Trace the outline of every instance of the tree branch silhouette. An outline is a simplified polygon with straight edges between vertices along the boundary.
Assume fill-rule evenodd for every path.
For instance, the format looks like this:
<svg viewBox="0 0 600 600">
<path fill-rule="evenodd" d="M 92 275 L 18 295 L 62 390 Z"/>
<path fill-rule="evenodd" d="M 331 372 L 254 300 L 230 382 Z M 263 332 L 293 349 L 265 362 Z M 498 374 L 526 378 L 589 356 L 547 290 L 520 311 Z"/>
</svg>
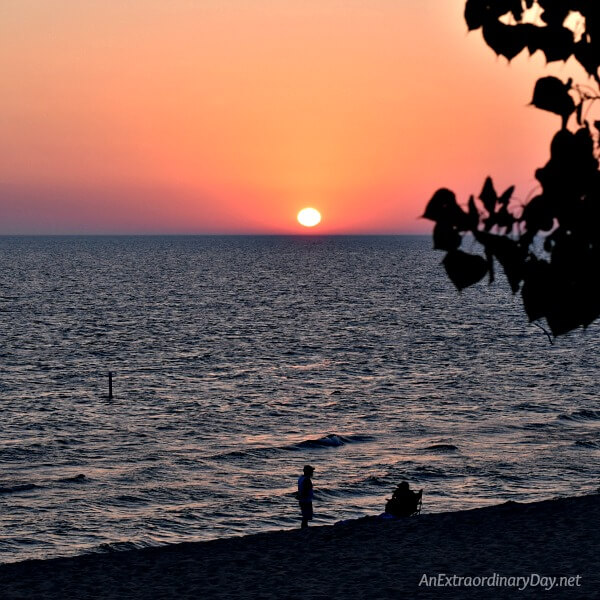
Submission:
<svg viewBox="0 0 600 600">
<path fill-rule="evenodd" d="M 600 2 L 587 0 L 467 0 L 465 8 L 465 19 L 469 30 L 481 29 L 485 41 L 496 53 L 510 60 L 525 50 L 532 54 L 542 52 L 548 62 L 576 60 L 589 75 L 591 83 L 574 85 L 571 79 L 565 82 L 551 75 L 537 79 L 531 105 L 560 116 L 560 128 L 551 142 L 550 161 L 534 173 L 542 191 L 524 203 L 516 203 L 513 197 L 514 185 L 498 195 L 491 177 L 487 177 L 479 197 L 471 196 L 464 208 L 458 204 L 454 192 L 444 188 L 436 191 L 422 216 L 435 222 L 433 234 L 434 249 L 447 251 L 443 263 L 447 274 L 459 291 L 478 282 L 488 275 L 490 283 L 494 281 L 494 269 L 497 264 L 503 269 L 513 293 L 521 293 L 525 312 L 531 322 L 545 321 L 554 337 L 580 327 L 586 327 L 600 316 L 600 288 L 594 280 L 600 271 L 600 180 L 599 161 L 600 121 L 588 121 L 591 105 L 600 98 Z M 463 251 L 463 240 L 475 238 L 481 250 L 480 254 Z M 579 15 L 578 37 L 565 25 L 573 15 Z"/>
</svg>

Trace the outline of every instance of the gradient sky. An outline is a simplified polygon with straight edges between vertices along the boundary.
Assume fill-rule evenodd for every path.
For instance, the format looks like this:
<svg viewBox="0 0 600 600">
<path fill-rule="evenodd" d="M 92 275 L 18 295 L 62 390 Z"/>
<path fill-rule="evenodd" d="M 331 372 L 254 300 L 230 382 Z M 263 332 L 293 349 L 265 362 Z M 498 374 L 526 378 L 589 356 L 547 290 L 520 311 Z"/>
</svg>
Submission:
<svg viewBox="0 0 600 600">
<path fill-rule="evenodd" d="M 480 31 L 468 34 L 462 15 L 463 0 L 1 0 L 0 17 L 0 233 L 299 233 L 295 215 L 304 206 L 315 206 L 324 216 L 315 233 L 410 233 L 431 231 L 431 224 L 418 218 L 431 194 L 441 185 L 455 190 L 461 201 L 480 190 L 486 175 L 493 175 L 500 189 L 516 183 L 516 197 L 527 198 L 536 187 L 533 170 L 546 162 L 550 138 L 559 126 L 559 117 L 528 107 L 536 77 L 544 71 L 544 57 L 520 55 L 510 65 L 484 45 Z M 567 77 L 564 64 L 546 71 Z"/>
</svg>

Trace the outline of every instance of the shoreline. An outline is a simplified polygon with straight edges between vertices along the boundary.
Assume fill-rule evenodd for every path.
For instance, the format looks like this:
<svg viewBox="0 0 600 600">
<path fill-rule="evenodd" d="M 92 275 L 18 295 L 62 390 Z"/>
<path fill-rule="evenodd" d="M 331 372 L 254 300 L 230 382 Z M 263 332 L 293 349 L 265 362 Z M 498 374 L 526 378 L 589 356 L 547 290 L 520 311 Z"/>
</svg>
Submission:
<svg viewBox="0 0 600 600">
<path fill-rule="evenodd" d="M 384 521 L 371 516 L 334 525 L 313 526 L 306 530 L 283 530 L 214 540 L 42 560 L 30 560 L 0 565 L 0 597 L 4 600 L 88 598 L 115 599 L 162 598 L 332 598 L 397 598 L 408 595 L 436 598 L 506 597 L 593 598 L 600 589 L 600 494 L 523 503 L 513 502 L 456 512 L 426 514 L 397 521 Z M 498 586 L 498 581 L 509 584 L 515 577 L 530 577 L 528 587 Z M 475 588 L 476 578 L 507 577 L 507 581 L 488 579 L 486 584 Z M 531 576 L 558 578 L 552 589 L 543 589 L 553 583 L 551 579 L 535 581 Z M 439 575 L 455 576 L 450 582 L 442 577 L 439 585 L 431 585 Z M 565 587 L 558 587 L 561 577 L 565 577 Z"/>
</svg>

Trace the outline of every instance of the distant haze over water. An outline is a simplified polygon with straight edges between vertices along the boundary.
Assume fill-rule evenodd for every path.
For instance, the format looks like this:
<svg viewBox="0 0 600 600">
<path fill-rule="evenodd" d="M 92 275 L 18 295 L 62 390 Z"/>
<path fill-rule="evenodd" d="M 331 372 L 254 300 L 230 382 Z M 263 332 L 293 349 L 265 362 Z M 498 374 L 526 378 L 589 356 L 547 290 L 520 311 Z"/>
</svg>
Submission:
<svg viewBox="0 0 600 600">
<path fill-rule="evenodd" d="M 428 237 L 315 237 L 108 237 L 0 238 L 0 393 L 3 421 L 0 437 L 0 562 L 213 538 L 299 526 L 294 486 L 305 462 L 315 465 L 315 524 L 380 513 L 393 488 L 402 478 L 423 489 L 425 513 L 596 491 L 600 453 L 600 408 L 596 397 L 600 334 L 597 325 L 549 343 L 543 332 L 527 323 L 519 302 L 503 285 L 482 285 L 458 295 L 447 278 Z M 108 371 L 114 371 L 114 400 L 107 399 Z"/>
</svg>

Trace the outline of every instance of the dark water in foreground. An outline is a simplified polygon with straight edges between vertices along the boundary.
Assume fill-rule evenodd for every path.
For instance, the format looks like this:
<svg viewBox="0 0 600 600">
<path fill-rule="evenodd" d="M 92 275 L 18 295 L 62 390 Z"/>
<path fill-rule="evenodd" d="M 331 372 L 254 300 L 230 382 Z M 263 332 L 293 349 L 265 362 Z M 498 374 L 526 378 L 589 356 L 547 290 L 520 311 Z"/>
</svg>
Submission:
<svg viewBox="0 0 600 600">
<path fill-rule="evenodd" d="M 319 524 L 380 512 L 393 487 L 402 477 L 425 489 L 424 510 L 438 512 L 514 500 L 530 500 L 595 491 L 599 486 L 600 416 L 596 383 L 600 358 L 598 326 L 560 339 L 552 347 L 540 330 L 527 324 L 518 303 L 504 287 L 483 285 L 459 296 L 446 279 L 427 238 L 385 237 L 170 237 L 164 238 L 0 238 L 0 395 L 3 425 L 0 431 L 0 562 L 211 538 L 298 526 L 294 481 L 307 461 L 315 465 L 316 513 Z M 115 400 L 106 399 L 108 370 L 115 371 Z"/>
</svg>

